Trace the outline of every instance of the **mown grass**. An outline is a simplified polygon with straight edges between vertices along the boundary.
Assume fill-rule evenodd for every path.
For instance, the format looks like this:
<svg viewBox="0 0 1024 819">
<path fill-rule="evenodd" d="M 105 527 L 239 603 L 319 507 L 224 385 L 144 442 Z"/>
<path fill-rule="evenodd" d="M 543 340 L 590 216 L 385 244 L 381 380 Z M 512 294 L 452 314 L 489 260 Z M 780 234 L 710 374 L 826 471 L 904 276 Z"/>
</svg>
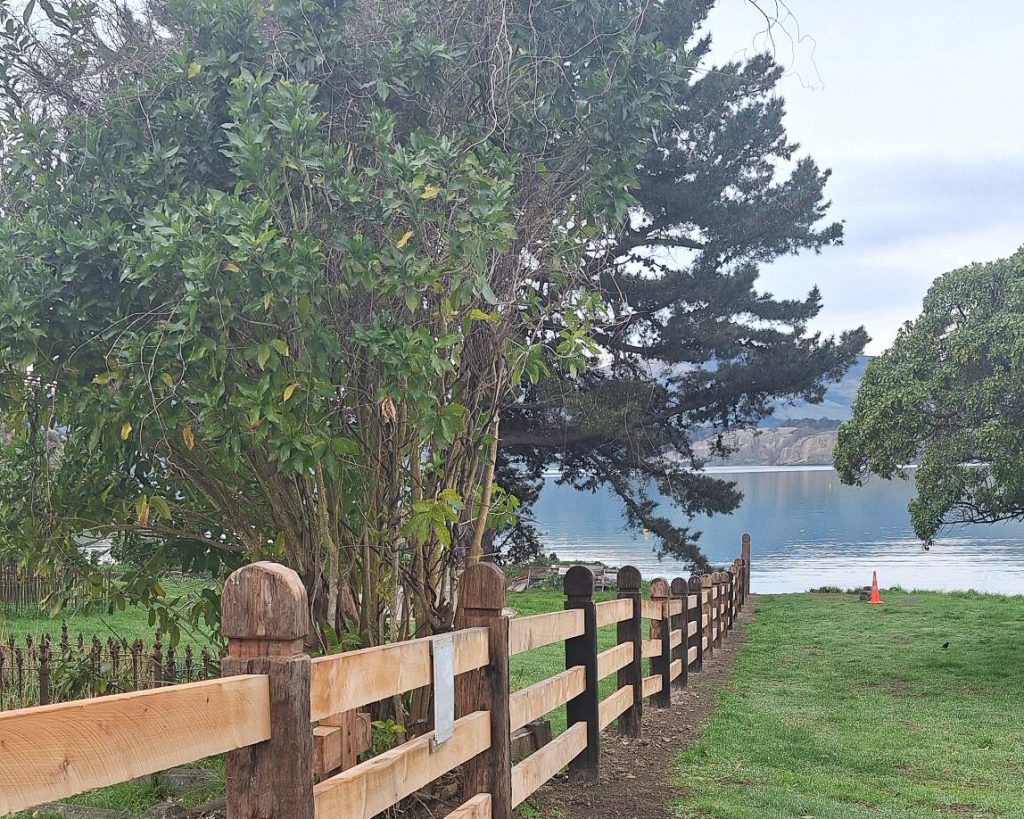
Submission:
<svg viewBox="0 0 1024 819">
<path fill-rule="evenodd" d="M 718 697 L 712 719 L 699 742 L 679 756 L 678 772 L 687 795 L 677 807 L 677 817 L 747 819 L 782 817 L 909 819 L 943 817 L 1024 817 L 1024 598 L 892 591 L 884 595 L 884 606 L 870 607 L 849 595 L 823 594 L 762 597 L 730 682 Z"/>
</svg>

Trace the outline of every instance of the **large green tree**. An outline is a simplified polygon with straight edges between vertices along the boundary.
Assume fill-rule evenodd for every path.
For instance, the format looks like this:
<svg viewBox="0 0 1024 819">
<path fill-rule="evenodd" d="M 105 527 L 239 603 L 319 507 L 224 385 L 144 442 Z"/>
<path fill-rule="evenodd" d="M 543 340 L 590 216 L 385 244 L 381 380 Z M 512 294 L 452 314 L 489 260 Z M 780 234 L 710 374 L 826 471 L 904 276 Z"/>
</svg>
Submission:
<svg viewBox="0 0 1024 819">
<path fill-rule="evenodd" d="M 965 267 L 940 276 L 929 289 L 920 317 L 904 325 L 891 348 L 868 364 L 854 407 L 852 419 L 841 427 L 834 460 L 843 483 L 860 485 L 870 476 L 909 478 L 906 466 L 918 462 L 915 474 L 917 494 L 908 507 L 916 534 L 927 544 L 945 524 L 1024 519 L 1024 254 L 1023 249 L 1007 259 Z"/>
<path fill-rule="evenodd" d="M 691 67 L 667 21 L 688 8 L 678 1 L 579 0 L 513 4 L 467 0 L 167 0 L 148 4 L 39 0 L 17 15 L 0 6 L 0 412 L 6 424 L 0 502 L 4 542 L 44 566 L 77 559 L 83 538 L 110 539 L 140 567 L 123 584 L 127 598 L 158 600 L 157 571 L 168 562 L 185 560 L 217 570 L 269 555 L 295 567 L 308 587 L 316 620 L 376 642 L 450 624 L 456 570 L 465 554 L 478 555 L 485 531 L 508 522 L 516 501 L 493 485 L 495 415 L 510 395 L 562 368 L 578 372 L 593 352 L 589 321 L 603 309 L 584 264 L 629 216 L 640 161 Z"/>
<path fill-rule="evenodd" d="M 592 332 L 604 355 L 596 367 L 529 385 L 526 396 L 506 405 L 502 419 L 502 479 L 527 501 L 536 497 L 545 470 L 558 469 L 561 480 L 586 491 L 606 487 L 620 500 L 627 522 L 653 532 L 657 551 L 683 559 L 697 569 L 706 565 L 696 532 L 669 519 L 657 505 L 659 494 L 684 515 L 729 513 L 742 499 L 732 482 L 701 473 L 691 445 L 694 435 L 713 435 L 717 454 L 727 454 L 721 431 L 757 425 L 779 401 L 820 401 L 827 383 L 840 379 L 868 340 L 862 328 L 827 338 L 806 329 L 823 305 L 817 288 L 801 299 L 779 299 L 757 288 L 759 268 L 786 254 L 821 251 L 842 241 L 842 224 L 825 220 L 829 204 L 823 193 L 828 177 L 785 133 L 784 104 L 777 87 L 783 69 L 765 54 L 745 62 L 708 66 L 710 38 L 700 33 L 712 0 L 694 0 L 659 18 L 658 26 L 696 70 L 672 91 L 671 105 L 654 128 L 638 170 L 637 203 L 623 228 L 610 234 L 586 267 L 588 278 L 606 305 Z M 519 554 L 536 545 L 524 516 L 506 547 Z"/>
</svg>

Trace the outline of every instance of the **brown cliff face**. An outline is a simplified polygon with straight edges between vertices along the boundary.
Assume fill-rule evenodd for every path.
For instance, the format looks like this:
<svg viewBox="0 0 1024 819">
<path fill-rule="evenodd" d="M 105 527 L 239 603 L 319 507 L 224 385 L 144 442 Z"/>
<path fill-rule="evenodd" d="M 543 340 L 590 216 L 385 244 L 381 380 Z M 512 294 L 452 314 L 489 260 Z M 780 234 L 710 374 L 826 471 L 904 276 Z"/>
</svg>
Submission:
<svg viewBox="0 0 1024 819">
<path fill-rule="evenodd" d="M 709 465 L 746 466 L 750 465 L 779 466 L 814 465 L 831 465 L 833 449 L 837 439 L 837 431 L 817 431 L 796 427 L 780 427 L 767 429 L 739 430 L 725 434 L 726 442 L 737 449 L 727 460 L 716 458 L 709 459 Z M 710 442 L 702 441 L 695 444 L 695 450 L 698 457 L 709 458 Z"/>
</svg>

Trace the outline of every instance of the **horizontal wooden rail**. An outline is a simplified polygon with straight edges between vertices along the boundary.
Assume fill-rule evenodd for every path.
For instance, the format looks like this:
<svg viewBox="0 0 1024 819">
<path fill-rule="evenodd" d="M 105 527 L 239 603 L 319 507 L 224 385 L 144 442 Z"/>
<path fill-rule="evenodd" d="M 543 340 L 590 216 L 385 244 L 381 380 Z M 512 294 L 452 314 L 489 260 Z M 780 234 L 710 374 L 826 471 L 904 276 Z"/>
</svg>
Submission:
<svg viewBox="0 0 1024 819">
<path fill-rule="evenodd" d="M 652 620 L 661 620 L 663 617 L 663 607 L 661 602 L 644 599 L 641 603 L 641 617 Z"/>
<path fill-rule="evenodd" d="M 682 629 L 674 630 L 670 635 L 670 648 L 674 648 L 682 644 L 683 638 Z"/>
<path fill-rule="evenodd" d="M 318 819 L 370 819 L 439 777 L 469 760 L 490 746 L 490 714 L 484 711 L 478 711 L 456 721 L 453 736 L 434 750 L 429 746 L 435 734 L 431 732 L 392 749 L 320 783 L 314 787 L 315 814 Z"/>
<path fill-rule="evenodd" d="M 518 806 L 569 763 L 587 747 L 587 731 L 585 723 L 580 722 L 573 725 L 554 740 L 512 768 L 512 781 L 513 807 Z"/>
<path fill-rule="evenodd" d="M 670 676 L 673 681 L 682 674 L 683 667 L 683 663 L 681 659 L 672 662 L 670 666 Z"/>
<path fill-rule="evenodd" d="M 626 598 L 600 602 L 595 605 L 597 620 L 597 626 L 600 627 L 630 619 L 632 616 L 632 600 Z"/>
<path fill-rule="evenodd" d="M 532 721 L 541 717 L 584 691 L 586 687 L 586 677 L 584 665 L 574 667 L 512 694 L 510 698 L 510 715 L 511 731 L 515 731 Z"/>
<path fill-rule="evenodd" d="M 468 801 L 445 817 L 445 819 L 492 819 L 492 800 L 490 794 L 480 794 Z"/>
<path fill-rule="evenodd" d="M 582 610 L 575 609 L 536 615 L 511 620 L 509 626 L 509 655 L 513 656 L 527 651 L 582 635 L 584 631 L 584 615 Z"/>
<path fill-rule="evenodd" d="M 313 660 L 311 682 L 311 720 L 316 721 L 412 690 L 430 685 L 432 672 L 430 637 L 321 657 Z M 462 674 L 485 666 L 489 663 L 488 630 L 481 627 L 453 632 L 455 652 L 455 674 Z"/>
<path fill-rule="evenodd" d="M 656 674 L 645 677 L 642 682 L 642 694 L 644 698 L 650 697 L 654 694 L 659 693 L 662 689 L 662 678 L 660 674 Z"/>
<path fill-rule="evenodd" d="M 598 667 L 598 680 L 603 679 L 627 665 L 633 660 L 633 643 L 621 643 L 599 654 L 597 659 Z"/>
<path fill-rule="evenodd" d="M 633 704 L 633 685 L 626 685 L 599 703 L 599 724 L 602 731 Z"/>
<path fill-rule="evenodd" d="M 696 662 L 698 657 L 698 650 L 696 646 L 693 646 L 688 649 L 687 656 L 688 663 L 692 664 Z"/>
<path fill-rule="evenodd" d="M 646 639 L 642 641 L 642 658 L 646 659 L 660 656 L 662 651 L 662 641 L 659 639 Z"/>
<path fill-rule="evenodd" d="M 669 611 L 670 615 L 678 615 L 682 613 L 683 609 L 683 603 L 682 599 L 674 599 L 670 601 L 669 607 Z"/>
<path fill-rule="evenodd" d="M 689 609 L 695 608 L 698 604 L 698 595 L 694 594 L 687 596 L 687 605 Z"/>
<path fill-rule="evenodd" d="M 270 738 L 270 707 L 268 677 L 261 675 L 246 675 L 0 713 L 0 815 L 125 781 L 211 756 L 262 742 Z"/>
<path fill-rule="evenodd" d="M 690 621 L 687 625 L 687 637 L 692 636 L 696 634 L 698 629 L 698 625 L 696 621 Z"/>
</svg>

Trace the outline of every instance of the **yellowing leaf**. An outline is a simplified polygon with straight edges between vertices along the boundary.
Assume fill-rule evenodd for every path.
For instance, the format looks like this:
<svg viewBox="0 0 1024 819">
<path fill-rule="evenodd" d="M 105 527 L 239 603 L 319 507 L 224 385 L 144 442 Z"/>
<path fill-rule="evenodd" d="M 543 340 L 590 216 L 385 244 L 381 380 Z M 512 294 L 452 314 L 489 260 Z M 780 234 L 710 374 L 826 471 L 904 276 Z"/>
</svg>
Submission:
<svg viewBox="0 0 1024 819">
<path fill-rule="evenodd" d="M 414 235 L 414 231 L 408 231 L 397 241 L 397 246 L 400 250 L 405 247 Z"/>
<path fill-rule="evenodd" d="M 287 386 L 286 386 L 283 392 L 283 401 L 285 402 L 289 401 L 292 396 L 297 388 L 299 387 L 299 383 L 293 383 Z"/>
<path fill-rule="evenodd" d="M 168 387 L 173 387 L 173 378 L 168 372 L 163 372 L 160 377 L 162 382 Z"/>
<path fill-rule="evenodd" d="M 194 78 L 200 74 L 202 70 L 201 64 L 197 62 L 192 62 L 188 68 L 188 75 L 189 79 Z"/>
<path fill-rule="evenodd" d="M 433 185 L 428 185 L 425 189 L 420 198 L 424 200 L 428 200 L 436 198 L 441 191 L 440 187 Z"/>
<path fill-rule="evenodd" d="M 105 372 L 97 375 L 93 378 L 92 383 L 97 385 L 101 385 L 106 384 L 110 381 L 113 376 L 113 374 L 109 372 Z"/>
<path fill-rule="evenodd" d="M 225 261 L 222 265 L 223 269 L 230 272 L 240 272 L 239 266 L 229 261 Z"/>
<path fill-rule="evenodd" d="M 282 356 L 288 357 L 290 354 L 288 343 L 282 339 L 274 339 L 269 344 Z"/>
<path fill-rule="evenodd" d="M 195 437 L 191 425 L 186 425 L 182 430 L 182 438 L 185 445 L 189 451 L 193 451 L 195 444 Z"/>
<path fill-rule="evenodd" d="M 126 441 L 131 433 L 133 428 L 132 424 L 127 422 L 123 424 L 120 432 L 120 436 L 122 441 Z"/>
<path fill-rule="evenodd" d="M 150 513 L 150 507 L 148 498 L 144 496 L 141 496 L 136 499 L 135 506 L 137 521 L 139 525 L 144 527 L 148 525 Z"/>
</svg>

